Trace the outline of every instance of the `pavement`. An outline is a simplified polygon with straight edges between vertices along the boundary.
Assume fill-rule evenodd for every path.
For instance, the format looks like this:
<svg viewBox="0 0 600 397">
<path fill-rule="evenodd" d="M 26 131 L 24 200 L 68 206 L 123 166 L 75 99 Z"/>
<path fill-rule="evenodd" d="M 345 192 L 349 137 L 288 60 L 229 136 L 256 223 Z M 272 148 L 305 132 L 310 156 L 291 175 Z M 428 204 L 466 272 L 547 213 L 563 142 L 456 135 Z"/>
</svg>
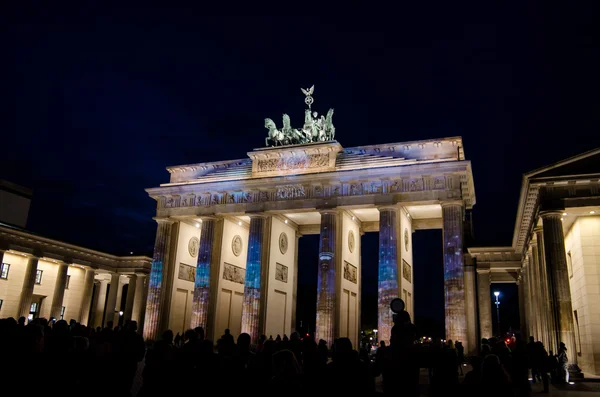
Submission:
<svg viewBox="0 0 600 397">
<path fill-rule="evenodd" d="M 588 381 L 579 381 L 572 385 L 565 384 L 557 385 L 551 384 L 547 395 L 557 397 L 600 397 L 600 379 L 595 378 Z M 420 376 L 420 393 L 422 397 L 428 397 L 429 388 L 428 373 L 428 369 L 422 369 Z M 141 375 L 143 369 L 144 363 L 143 361 L 138 364 L 138 369 L 131 392 L 132 397 L 135 397 L 142 383 L 142 379 Z M 532 390 L 531 397 L 538 395 L 542 395 L 543 386 L 539 383 L 532 383 Z M 382 394 L 382 388 L 381 377 L 376 378 L 376 391 Z M 466 374 L 471 369 L 465 366 L 462 371 Z M 461 382 L 463 377 L 459 376 Z"/>
</svg>

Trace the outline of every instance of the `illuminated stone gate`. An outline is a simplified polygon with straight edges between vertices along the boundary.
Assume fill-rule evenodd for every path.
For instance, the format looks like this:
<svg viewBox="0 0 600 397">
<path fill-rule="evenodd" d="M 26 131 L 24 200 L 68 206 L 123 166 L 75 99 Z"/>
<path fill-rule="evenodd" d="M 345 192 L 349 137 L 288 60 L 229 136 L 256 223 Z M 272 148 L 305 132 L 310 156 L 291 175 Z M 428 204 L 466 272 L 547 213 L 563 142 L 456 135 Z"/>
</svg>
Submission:
<svg viewBox="0 0 600 397">
<path fill-rule="evenodd" d="M 167 327 L 179 333 L 191 327 L 203 326 L 214 341 L 228 328 L 236 336 L 243 331 L 249 333 L 255 342 L 260 335 L 289 335 L 295 328 L 296 299 L 298 239 L 307 234 L 320 234 L 318 273 L 316 337 L 331 343 L 337 337 L 348 336 L 356 347 L 360 330 L 361 280 L 361 234 L 371 232 L 380 232 L 378 325 L 380 340 L 389 340 L 391 325 L 390 300 L 398 296 L 404 299 L 411 314 L 414 306 L 412 238 L 414 231 L 424 229 L 444 229 L 443 237 L 447 339 L 462 340 L 466 348 L 476 346 L 475 309 L 466 312 L 465 293 L 475 293 L 475 273 L 463 264 L 463 218 L 476 202 L 470 162 L 465 159 L 461 137 L 344 148 L 334 139 L 333 110 L 320 119 L 310 108 L 312 91 L 306 90 L 308 107 L 303 129 L 291 129 L 287 114 L 281 130 L 269 119 L 264 123 L 270 134 L 266 144 L 277 145 L 253 150 L 243 159 L 169 167 L 170 182 L 146 191 L 157 201 L 157 234 L 148 294 L 144 336 L 153 340 Z"/>
</svg>

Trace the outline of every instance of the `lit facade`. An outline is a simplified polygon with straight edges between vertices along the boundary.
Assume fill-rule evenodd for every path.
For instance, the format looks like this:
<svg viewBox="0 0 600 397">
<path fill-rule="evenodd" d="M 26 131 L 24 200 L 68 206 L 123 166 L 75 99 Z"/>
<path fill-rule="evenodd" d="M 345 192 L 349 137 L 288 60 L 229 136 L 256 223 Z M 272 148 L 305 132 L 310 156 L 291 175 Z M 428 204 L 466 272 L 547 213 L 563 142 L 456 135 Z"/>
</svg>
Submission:
<svg viewBox="0 0 600 397">
<path fill-rule="evenodd" d="M 317 280 L 317 317 L 315 335 L 331 344 L 336 337 L 348 337 L 357 346 L 360 333 L 361 237 L 364 233 L 380 232 L 378 326 L 381 340 L 388 340 L 392 322 L 389 303 L 394 297 L 402 297 L 411 316 L 414 305 L 412 243 L 413 233 L 423 229 L 444 229 L 445 289 L 452 296 L 447 305 L 447 338 L 463 341 L 464 346 L 476 346 L 476 333 L 464 331 L 469 319 L 464 290 L 475 291 L 474 278 L 463 277 L 463 243 L 462 230 L 465 214 L 476 203 L 470 162 L 465 159 L 461 137 L 346 148 L 335 140 L 255 149 L 244 159 L 169 167 L 170 181 L 146 192 L 157 201 L 156 217 L 160 234 L 165 223 L 168 235 L 155 248 L 146 316 L 145 335 L 155 336 L 168 327 L 176 332 L 198 325 L 205 325 L 207 336 L 216 341 L 227 327 L 236 338 L 241 332 L 248 332 L 255 342 L 260 335 L 289 335 L 296 329 L 296 300 L 298 241 L 303 235 L 320 234 Z"/>
<path fill-rule="evenodd" d="M 146 306 L 147 276 L 150 271 L 150 258 L 137 256 L 120 257 L 76 246 L 30 233 L 23 228 L 0 223 L 0 318 L 37 318 L 73 320 L 89 326 L 105 326 L 111 321 L 115 326 L 131 320 L 137 321 L 139 329 L 144 328 L 144 314 Z"/>
<path fill-rule="evenodd" d="M 479 304 L 479 336 L 484 337 L 492 336 L 490 283 L 517 283 L 519 290 L 519 304 L 522 336 L 531 336 L 544 343 L 547 350 L 557 353 L 559 343 L 564 342 L 567 347 L 570 364 L 576 364 L 585 373 L 596 375 L 600 373 L 600 330 L 600 148 L 524 175 L 512 246 L 504 247 L 469 248 L 466 260 L 471 264 L 476 263 Z"/>
</svg>

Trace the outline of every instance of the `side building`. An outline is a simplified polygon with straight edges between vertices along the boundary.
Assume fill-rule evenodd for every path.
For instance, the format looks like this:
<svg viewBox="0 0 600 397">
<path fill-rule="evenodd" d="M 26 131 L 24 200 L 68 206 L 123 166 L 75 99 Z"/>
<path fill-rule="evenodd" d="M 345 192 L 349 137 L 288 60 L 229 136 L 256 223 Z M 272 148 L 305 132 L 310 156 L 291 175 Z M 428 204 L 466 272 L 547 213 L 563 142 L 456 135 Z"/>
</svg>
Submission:
<svg viewBox="0 0 600 397">
<path fill-rule="evenodd" d="M 576 364 L 586 374 L 600 375 L 600 148 L 582 154 L 525 174 L 523 178 L 512 247 L 469 248 L 466 262 L 476 263 L 478 292 L 479 337 L 488 337 L 492 335 L 490 283 L 518 283 L 521 334 L 526 337 L 532 336 L 543 343 L 548 351 L 557 353 L 560 341 L 566 344 L 570 364 Z"/>
<path fill-rule="evenodd" d="M 148 276 L 151 266 L 151 258 L 143 256 L 133 256 L 121 257 L 73 245 L 41 236 L 24 229 L 27 217 L 25 210 L 18 225 L 5 218 L 0 219 L 0 318 L 14 318 L 25 317 L 31 320 L 37 317 L 73 320 L 89 326 L 106 326 L 111 321 L 115 326 L 131 320 L 137 321 L 139 330 L 143 329 Z M 30 205 L 24 202 L 31 198 L 17 193 L 18 210 Z M 10 183 L 11 193 L 27 191 Z M 11 213 L 8 208 L 4 208 L 2 213 Z"/>
</svg>

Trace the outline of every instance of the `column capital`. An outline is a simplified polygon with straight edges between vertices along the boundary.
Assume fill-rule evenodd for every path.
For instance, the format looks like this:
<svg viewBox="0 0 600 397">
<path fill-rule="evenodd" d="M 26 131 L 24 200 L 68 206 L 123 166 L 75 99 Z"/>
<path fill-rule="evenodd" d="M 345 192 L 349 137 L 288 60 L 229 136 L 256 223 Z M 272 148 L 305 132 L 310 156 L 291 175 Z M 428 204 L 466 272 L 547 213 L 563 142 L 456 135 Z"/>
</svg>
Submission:
<svg viewBox="0 0 600 397">
<path fill-rule="evenodd" d="M 540 233 L 543 233 L 543 226 L 541 225 L 537 226 L 535 226 L 533 230 L 534 234 L 534 235 L 537 239 L 537 235 Z"/>
<path fill-rule="evenodd" d="M 388 211 L 388 210 L 397 212 L 400 208 L 399 205 L 385 205 L 383 206 L 376 207 L 379 212 L 386 210 L 384 211 Z"/>
<path fill-rule="evenodd" d="M 343 211 L 339 208 L 335 207 L 334 208 L 326 209 L 322 209 L 318 210 L 321 215 L 328 214 L 334 214 L 338 215 Z"/>
<path fill-rule="evenodd" d="M 442 201 L 440 204 L 442 208 L 452 206 L 457 206 L 464 207 L 464 202 L 460 200 L 450 200 L 448 201 Z"/>
<path fill-rule="evenodd" d="M 271 215 L 261 212 L 257 212 L 255 213 L 246 213 L 245 215 L 251 218 L 258 218 L 265 219 L 270 217 Z"/>
<path fill-rule="evenodd" d="M 544 219 L 553 218 L 561 218 L 564 211 L 565 210 L 556 209 L 558 210 L 554 210 L 542 211 L 540 212 L 540 216 L 541 216 L 544 221 Z"/>
<path fill-rule="evenodd" d="M 220 218 L 214 215 L 203 215 L 198 217 L 199 218 L 201 222 L 215 220 L 215 221 L 219 219 Z"/>
<path fill-rule="evenodd" d="M 153 217 L 154 220 L 159 224 L 163 223 L 170 224 L 175 224 L 173 223 L 177 222 L 169 217 Z"/>
</svg>

